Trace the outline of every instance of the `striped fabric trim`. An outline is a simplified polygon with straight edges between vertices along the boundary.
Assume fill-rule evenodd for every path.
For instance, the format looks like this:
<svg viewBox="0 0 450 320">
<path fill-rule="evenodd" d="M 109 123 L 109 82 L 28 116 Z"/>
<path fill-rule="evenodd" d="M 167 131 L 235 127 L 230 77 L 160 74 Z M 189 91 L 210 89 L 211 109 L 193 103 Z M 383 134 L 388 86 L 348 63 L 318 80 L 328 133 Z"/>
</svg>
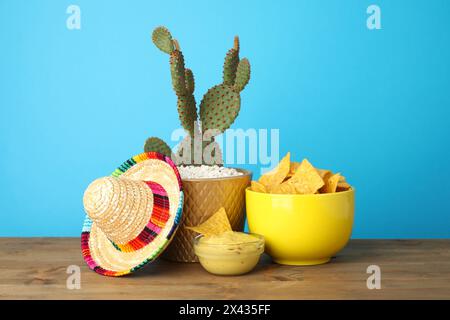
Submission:
<svg viewBox="0 0 450 320">
<path fill-rule="evenodd" d="M 145 183 L 149 186 L 153 193 L 153 210 L 151 215 L 149 221 L 140 234 L 134 239 L 125 244 L 115 244 L 115 247 L 122 252 L 130 252 L 138 250 L 142 248 L 154 240 L 161 232 L 170 216 L 170 211 L 169 209 L 170 205 L 166 190 L 160 185 L 154 182 L 148 181 Z"/>
<path fill-rule="evenodd" d="M 174 222 L 164 242 L 146 259 L 142 263 L 131 269 L 119 272 L 115 271 L 107 270 L 98 265 L 91 255 L 89 245 L 89 239 L 92 222 L 90 218 L 86 215 L 81 236 L 81 249 L 83 257 L 90 269 L 102 275 L 109 276 L 122 276 L 133 272 L 141 268 L 156 259 L 168 245 L 178 227 L 181 220 L 184 198 L 181 180 L 178 170 L 172 160 L 168 157 L 155 152 L 146 152 L 138 155 L 126 161 L 111 174 L 117 178 L 131 167 L 140 162 L 150 159 L 158 159 L 167 163 L 172 167 L 177 178 L 180 191 L 180 201 L 174 218 Z M 154 194 L 154 201 L 153 210 L 149 222 L 142 232 L 134 239 L 124 245 L 112 244 L 119 250 L 126 252 L 136 251 L 138 246 L 142 248 L 153 240 L 162 230 L 165 227 L 170 215 L 169 201 L 168 196 L 164 188 L 160 185 L 154 182 L 146 182 Z"/>
</svg>

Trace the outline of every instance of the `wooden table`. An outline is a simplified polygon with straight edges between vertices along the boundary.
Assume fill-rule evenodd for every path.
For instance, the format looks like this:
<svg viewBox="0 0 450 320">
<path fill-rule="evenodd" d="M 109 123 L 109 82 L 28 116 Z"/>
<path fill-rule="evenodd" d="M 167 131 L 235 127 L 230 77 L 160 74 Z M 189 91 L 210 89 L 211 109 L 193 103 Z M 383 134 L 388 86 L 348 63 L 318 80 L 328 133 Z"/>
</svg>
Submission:
<svg viewBox="0 0 450 320">
<path fill-rule="evenodd" d="M 344 250 L 330 263 L 324 265 L 307 267 L 278 265 L 271 262 L 269 256 L 264 256 L 254 271 L 248 275 L 236 277 L 221 277 L 208 274 L 199 264 L 172 263 L 161 259 L 131 276 L 116 278 L 103 277 L 89 270 L 81 258 L 79 238 L 0 238 L 0 299 L 214 299 L 450 299 L 450 240 L 352 240 Z M 77 265 L 81 267 L 81 289 L 69 290 L 66 286 L 68 265 Z M 381 289 L 368 290 L 366 282 L 369 275 L 366 268 L 370 265 L 378 265 L 381 269 Z"/>
</svg>

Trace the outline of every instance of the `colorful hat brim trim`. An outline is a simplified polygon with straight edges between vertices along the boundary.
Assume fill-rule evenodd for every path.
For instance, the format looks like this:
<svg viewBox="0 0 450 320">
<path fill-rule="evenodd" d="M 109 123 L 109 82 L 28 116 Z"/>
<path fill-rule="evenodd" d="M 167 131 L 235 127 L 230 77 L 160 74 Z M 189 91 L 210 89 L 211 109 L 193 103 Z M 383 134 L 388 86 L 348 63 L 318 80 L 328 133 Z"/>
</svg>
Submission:
<svg viewBox="0 0 450 320">
<path fill-rule="evenodd" d="M 120 271 L 107 270 L 100 266 L 93 258 L 89 247 L 89 243 L 92 221 L 87 215 L 84 222 L 81 237 L 81 247 L 83 257 L 90 269 L 102 275 L 111 276 L 122 276 L 133 272 L 141 268 L 156 259 L 168 245 L 177 229 L 181 220 L 184 198 L 180 176 L 176 166 L 170 158 L 161 154 L 154 152 L 146 152 L 138 155 L 126 161 L 113 172 L 112 176 L 118 177 L 136 164 L 149 159 L 155 159 L 163 161 L 170 165 L 174 172 L 177 178 L 180 191 L 180 197 L 173 224 L 166 237 L 165 241 L 163 241 L 157 249 L 153 251 L 149 257 L 145 259 L 138 265 L 128 270 Z M 154 195 L 160 203 L 160 208 L 167 206 L 167 212 L 161 211 L 154 216 L 153 211 L 148 225 L 156 227 L 147 231 L 144 229 L 139 236 L 128 243 L 124 245 L 112 244 L 118 251 L 126 252 L 130 252 L 141 249 L 150 243 L 158 235 L 157 231 L 163 227 L 168 218 L 167 214 L 169 214 L 168 199 L 167 195 L 163 187 L 156 183 L 152 182 L 146 182 L 154 193 Z"/>
<path fill-rule="evenodd" d="M 147 186 L 152 190 L 153 196 L 153 203 L 151 215 L 147 224 L 137 237 L 124 244 L 113 243 L 117 249 L 123 252 L 132 252 L 142 248 L 154 240 L 161 232 L 168 220 L 170 215 L 170 202 L 166 190 L 156 182 L 146 181 Z"/>
</svg>

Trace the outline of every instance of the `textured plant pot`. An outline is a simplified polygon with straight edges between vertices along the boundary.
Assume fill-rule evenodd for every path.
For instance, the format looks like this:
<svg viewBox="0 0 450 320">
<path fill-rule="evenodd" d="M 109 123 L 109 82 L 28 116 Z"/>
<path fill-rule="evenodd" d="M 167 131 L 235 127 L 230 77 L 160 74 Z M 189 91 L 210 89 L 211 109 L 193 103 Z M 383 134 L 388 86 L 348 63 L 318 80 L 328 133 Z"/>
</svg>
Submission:
<svg viewBox="0 0 450 320">
<path fill-rule="evenodd" d="M 194 239 L 198 234 L 183 227 L 186 226 L 195 226 L 205 221 L 220 208 L 224 207 L 226 211 L 232 227 L 234 231 L 243 231 L 245 216 L 245 190 L 250 184 L 252 173 L 246 170 L 236 169 L 244 174 L 242 175 L 233 177 L 221 178 L 199 179 L 186 179 L 182 180 L 184 193 L 184 204 L 182 220 L 175 236 L 170 244 L 161 257 L 172 261 L 183 262 L 198 262 L 193 245 Z"/>
</svg>

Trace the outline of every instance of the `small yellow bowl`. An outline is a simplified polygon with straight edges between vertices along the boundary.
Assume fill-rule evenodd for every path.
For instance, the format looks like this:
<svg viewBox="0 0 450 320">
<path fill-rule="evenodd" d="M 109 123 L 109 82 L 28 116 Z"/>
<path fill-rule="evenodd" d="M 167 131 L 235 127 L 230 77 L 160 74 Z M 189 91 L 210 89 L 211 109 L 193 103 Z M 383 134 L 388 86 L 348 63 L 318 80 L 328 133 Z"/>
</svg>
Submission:
<svg viewBox="0 0 450 320">
<path fill-rule="evenodd" d="M 315 265 L 328 262 L 335 254 L 345 247 L 351 235 L 354 217 L 354 188 L 347 191 L 326 194 L 296 195 L 270 194 L 256 192 L 246 188 L 246 207 L 249 230 L 250 232 L 264 235 L 266 251 L 276 263 L 290 265 Z"/>
<path fill-rule="evenodd" d="M 202 240 L 203 235 L 197 236 L 194 240 L 194 251 L 198 258 L 200 263 L 204 269 L 213 274 L 220 275 L 240 275 L 250 272 L 257 264 L 261 255 L 264 251 L 264 237 L 256 234 L 250 234 L 254 237 L 254 241 L 241 243 L 223 244 L 202 243 L 201 238 Z"/>
</svg>

